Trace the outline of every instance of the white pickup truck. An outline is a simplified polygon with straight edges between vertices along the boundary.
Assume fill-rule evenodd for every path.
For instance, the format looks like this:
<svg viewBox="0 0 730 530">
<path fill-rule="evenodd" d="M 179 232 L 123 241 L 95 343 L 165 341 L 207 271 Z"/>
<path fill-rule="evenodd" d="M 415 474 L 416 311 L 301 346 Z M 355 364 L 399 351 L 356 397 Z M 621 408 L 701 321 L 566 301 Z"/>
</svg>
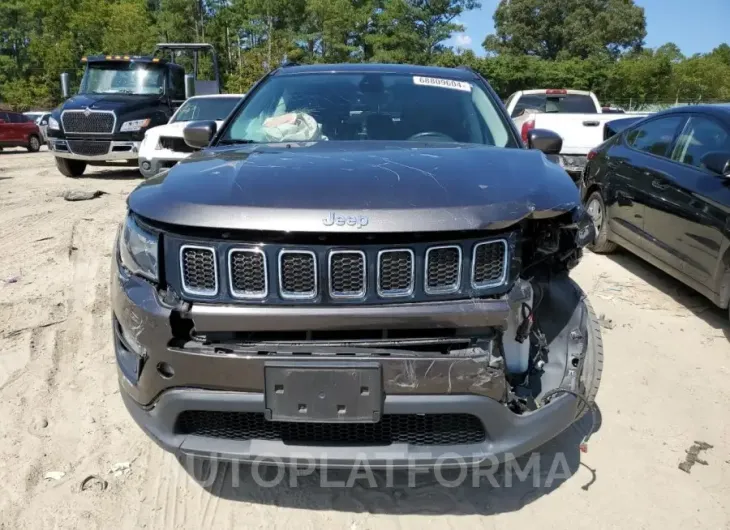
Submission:
<svg viewBox="0 0 730 530">
<path fill-rule="evenodd" d="M 532 129 L 550 129 L 563 138 L 563 145 L 558 161 L 574 179 L 580 176 L 586 163 L 588 152 L 603 142 L 603 125 L 610 121 L 628 116 L 614 111 L 604 111 L 594 93 L 586 91 L 559 89 L 538 89 L 517 92 L 511 95 L 505 103 L 507 109 L 521 134 L 523 141 L 527 142 L 527 133 Z"/>
</svg>

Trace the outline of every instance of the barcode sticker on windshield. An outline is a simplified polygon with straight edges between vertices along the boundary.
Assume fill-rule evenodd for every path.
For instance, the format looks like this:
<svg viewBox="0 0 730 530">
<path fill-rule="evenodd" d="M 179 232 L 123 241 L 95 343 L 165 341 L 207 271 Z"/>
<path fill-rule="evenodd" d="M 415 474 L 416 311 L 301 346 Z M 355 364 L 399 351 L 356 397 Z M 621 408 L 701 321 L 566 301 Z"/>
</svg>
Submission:
<svg viewBox="0 0 730 530">
<path fill-rule="evenodd" d="M 418 85 L 430 86 L 446 88 L 468 92 L 471 92 L 472 88 L 470 83 L 450 79 L 426 77 L 418 76 L 414 76 L 413 79 L 414 83 Z"/>
</svg>

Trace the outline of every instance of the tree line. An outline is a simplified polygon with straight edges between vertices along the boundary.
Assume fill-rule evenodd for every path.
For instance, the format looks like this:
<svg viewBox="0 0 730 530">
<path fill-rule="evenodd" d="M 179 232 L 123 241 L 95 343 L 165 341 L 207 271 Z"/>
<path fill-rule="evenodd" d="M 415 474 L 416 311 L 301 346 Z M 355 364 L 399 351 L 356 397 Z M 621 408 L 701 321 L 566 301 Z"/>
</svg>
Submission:
<svg viewBox="0 0 730 530">
<path fill-rule="evenodd" d="M 81 56 L 97 54 L 149 54 L 157 42 L 210 42 L 217 48 L 226 92 L 245 92 L 257 78 L 285 58 L 298 63 L 389 62 L 471 67 L 485 76 L 503 98 L 520 89 L 552 87 L 594 90 L 604 103 L 626 106 L 679 102 L 730 101 L 730 46 L 723 44 L 702 54 L 685 57 L 673 42 L 654 49 L 645 48 L 646 22 L 643 10 L 631 0 L 502 0 L 494 13 L 495 32 L 482 40 L 486 56 L 479 57 L 472 51 L 448 45 L 449 39 L 465 30 L 459 19 L 464 13 L 481 7 L 477 0 L 3 0 L 0 4 L 0 104 L 20 110 L 52 107 L 60 101 L 59 74 L 67 70 L 78 83 L 81 73 Z"/>
</svg>

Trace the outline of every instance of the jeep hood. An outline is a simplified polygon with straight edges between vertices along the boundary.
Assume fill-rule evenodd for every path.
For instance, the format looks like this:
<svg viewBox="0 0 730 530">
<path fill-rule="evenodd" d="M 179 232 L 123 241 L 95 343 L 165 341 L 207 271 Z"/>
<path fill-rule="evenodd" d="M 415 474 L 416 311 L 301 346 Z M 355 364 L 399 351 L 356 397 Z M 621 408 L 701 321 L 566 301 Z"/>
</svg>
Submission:
<svg viewBox="0 0 730 530">
<path fill-rule="evenodd" d="M 548 218 L 568 212 L 580 204 L 578 189 L 567 174 L 538 151 L 480 146 L 471 144 L 353 141 L 274 145 L 265 144 L 210 148 L 195 154 L 168 171 L 143 183 L 129 196 L 128 205 L 133 212 L 152 221 L 188 227 L 299 232 L 398 232 L 503 229 L 526 218 Z M 331 223 L 327 221 L 338 216 L 346 221 Z"/>
</svg>

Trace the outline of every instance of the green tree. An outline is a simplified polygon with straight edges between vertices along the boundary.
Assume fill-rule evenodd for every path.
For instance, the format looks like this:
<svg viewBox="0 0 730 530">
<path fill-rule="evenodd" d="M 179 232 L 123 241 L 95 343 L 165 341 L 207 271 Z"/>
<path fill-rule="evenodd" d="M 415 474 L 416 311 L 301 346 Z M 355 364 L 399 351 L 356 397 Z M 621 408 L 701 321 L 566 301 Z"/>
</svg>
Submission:
<svg viewBox="0 0 730 530">
<path fill-rule="evenodd" d="M 606 54 L 614 58 L 627 50 L 640 48 L 646 35 L 646 23 L 643 8 L 636 6 L 633 0 L 501 0 L 494 14 L 496 34 L 487 36 L 482 44 L 488 52 L 533 55 L 547 59 L 575 57 L 580 58 Z"/>
</svg>

